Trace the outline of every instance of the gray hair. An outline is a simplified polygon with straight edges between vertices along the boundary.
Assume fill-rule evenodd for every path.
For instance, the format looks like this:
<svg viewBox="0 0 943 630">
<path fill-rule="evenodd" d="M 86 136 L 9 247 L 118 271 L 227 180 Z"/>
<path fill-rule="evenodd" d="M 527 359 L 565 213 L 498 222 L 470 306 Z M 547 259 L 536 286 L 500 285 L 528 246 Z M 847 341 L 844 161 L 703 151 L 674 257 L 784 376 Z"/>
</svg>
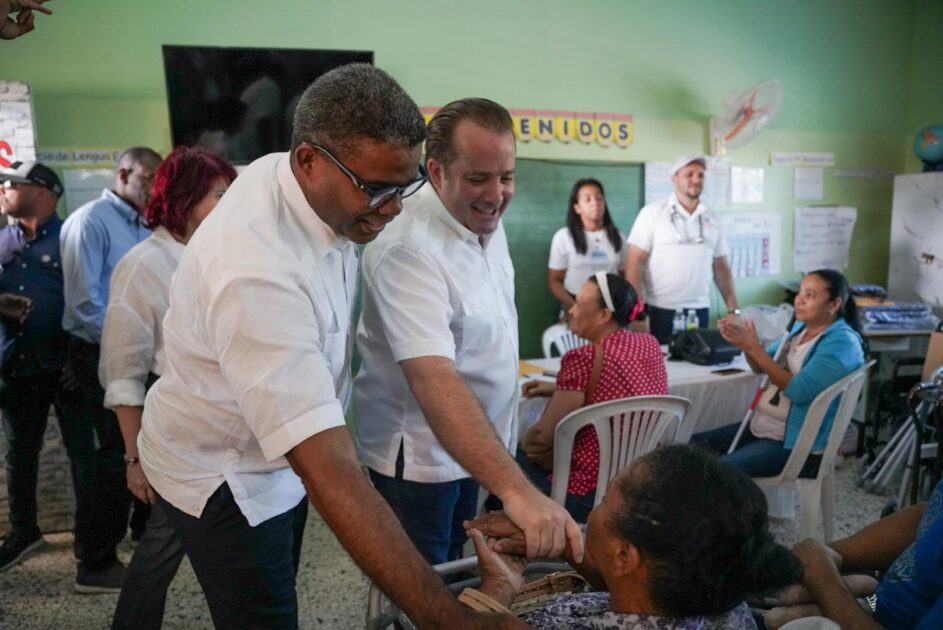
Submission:
<svg viewBox="0 0 943 630">
<path fill-rule="evenodd" d="M 295 113 L 292 135 L 292 151 L 303 142 L 313 142 L 341 155 L 353 153 L 358 141 L 371 140 L 399 147 L 415 147 L 426 138 L 425 122 L 416 104 L 395 80 L 387 73 L 369 64 L 356 63 L 339 67 L 317 78 L 303 93 Z"/>
</svg>

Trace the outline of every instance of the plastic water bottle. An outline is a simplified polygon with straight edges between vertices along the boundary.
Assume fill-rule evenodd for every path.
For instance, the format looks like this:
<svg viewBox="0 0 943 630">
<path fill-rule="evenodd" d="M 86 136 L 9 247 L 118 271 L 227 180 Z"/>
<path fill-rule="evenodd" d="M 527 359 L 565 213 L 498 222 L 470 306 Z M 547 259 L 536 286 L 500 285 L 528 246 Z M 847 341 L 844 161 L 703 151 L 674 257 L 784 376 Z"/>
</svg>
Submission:
<svg viewBox="0 0 943 630">
<path fill-rule="evenodd" d="M 685 328 L 688 330 L 694 330 L 699 328 L 699 321 L 696 310 L 692 309 L 687 311 L 686 322 Z"/>
<path fill-rule="evenodd" d="M 676 309 L 673 319 L 672 334 L 676 334 L 680 333 L 684 331 L 686 326 L 686 322 L 684 312 L 682 309 Z"/>
</svg>

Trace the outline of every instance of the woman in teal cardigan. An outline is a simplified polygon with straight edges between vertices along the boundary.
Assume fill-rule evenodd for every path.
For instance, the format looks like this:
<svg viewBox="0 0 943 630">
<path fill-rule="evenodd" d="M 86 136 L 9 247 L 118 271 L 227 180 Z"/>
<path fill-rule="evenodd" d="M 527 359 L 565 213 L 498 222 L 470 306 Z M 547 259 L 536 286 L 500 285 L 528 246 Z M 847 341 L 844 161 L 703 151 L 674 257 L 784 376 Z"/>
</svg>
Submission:
<svg viewBox="0 0 943 630">
<path fill-rule="evenodd" d="M 773 357 L 781 344 L 779 340 L 764 350 L 758 339 L 752 322 L 731 315 L 718 321 L 718 326 L 723 337 L 741 349 L 753 370 L 768 375 L 769 383 L 748 429 L 743 433 L 736 451 L 721 458 L 754 477 L 772 476 L 780 473 L 794 446 L 811 403 L 823 391 L 864 364 L 863 342 L 857 327 L 857 316 L 854 303 L 850 298 L 847 279 L 837 271 L 825 269 L 810 273 L 803 280 L 795 300 L 796 322 L 787 340 L 788 345 L 778 362 Z M 816 474 L 820 460 L 840 399 L 836 399 L 829 408 L 801 476 L 810 477 Z M 719 453 L 726 453 L 740 425 L 732 424 L 694 435 L 691 441 Z"/>
</svg>

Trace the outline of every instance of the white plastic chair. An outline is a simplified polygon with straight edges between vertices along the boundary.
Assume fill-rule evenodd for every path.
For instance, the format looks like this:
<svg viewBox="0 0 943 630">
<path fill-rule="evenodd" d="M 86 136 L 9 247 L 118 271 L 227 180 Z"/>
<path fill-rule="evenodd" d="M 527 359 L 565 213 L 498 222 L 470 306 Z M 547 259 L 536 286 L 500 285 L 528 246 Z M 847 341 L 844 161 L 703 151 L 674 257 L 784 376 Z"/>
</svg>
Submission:
<svg viewBox="0 0 943 630">
<path fill-rule="evenodd" d="M 552 350 L 555 346 L 559 356 L 561 356 L 570 350 L 589 343 L 587 340 L 582 338 L 571 332 L 566 324 L 562 323 L 558 323 L 547 328 L 542 335 L 542 345 L 545 358 L 552 358 Z"/>
<path fill-rule="evenodd" d="M 834 469 L 836 454 L 846 432 L 863 386 L 866 374 L 875 361 L 871 361 L 821 392 L 810 405 L 795 445 L 781 473 L 773 477 L 759 477 L 753 479 L 758 485 L 771 487 L 794 483 L 799 496 L 800 512 L 800 534 L 802 538 L 816 538 L 818 521 L 823 521 L 824 543 L 833 540 L 834 526 Z M 838 396 L 842 396 L 835 415 L 818 471 L 816 478 L 799 478 L 800 473 L 810 453 L 829 406 Z"/>
<path fill-rule="evenodd" d="M 551 498 L 562 505 L 565 501 L 570 472 L 573 441 L 579 430 L 587 426 L 594 426 L 599 443 L 600 459 L 594 506 L 602 501 L 609 481 L 626 468 L 637 458 L 655 449 L 671 426 L 679 427 L 691 404 L 688 399 L 675 396 L 640 396 L 609 401 L 584 407 L 570 413 L 556 426 L 554 437 L 554 459 Z"/>
</svg>

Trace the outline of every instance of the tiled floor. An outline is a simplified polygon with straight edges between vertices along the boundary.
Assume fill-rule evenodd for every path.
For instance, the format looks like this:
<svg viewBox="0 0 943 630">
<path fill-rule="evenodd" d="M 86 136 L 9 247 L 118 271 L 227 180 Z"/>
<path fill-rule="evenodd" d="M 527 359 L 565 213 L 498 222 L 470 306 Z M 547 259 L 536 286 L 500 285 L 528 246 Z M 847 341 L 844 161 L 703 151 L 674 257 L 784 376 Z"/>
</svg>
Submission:
<svg viewBox="0 0 943 630">
<path fill-rule="evenodd" d="M 117 595 L 77 595 L 71 590 L 75 574 L 71 533 L 46 535 L 48 545 L 39 553 L 20 565 L 0 575 L 0 628 L 26 630 L 108 628 Z M 354 628 L 363 626 L 367 587 L 367 581 L 340 546 L 322 520 L 311 509 L 297 585 L 301 628 Z M 859 463 L 850 460 L 839 471 L 836 487 L 836 536 L 843 536 L 876 519 L 888 498 L 868 494 L 854 486 Z M 163 628 L 194 630 L 213 627 L 200 587 L 186 560 L 170 588 Z M 789 545 L 799 537 L 795 522 L 774 520 L 774 529 L 779 540 Z M 127 561 L 132 551 L 131 543 L 125 542 L 119 551 L 123 560 Z"/>
</svg>

